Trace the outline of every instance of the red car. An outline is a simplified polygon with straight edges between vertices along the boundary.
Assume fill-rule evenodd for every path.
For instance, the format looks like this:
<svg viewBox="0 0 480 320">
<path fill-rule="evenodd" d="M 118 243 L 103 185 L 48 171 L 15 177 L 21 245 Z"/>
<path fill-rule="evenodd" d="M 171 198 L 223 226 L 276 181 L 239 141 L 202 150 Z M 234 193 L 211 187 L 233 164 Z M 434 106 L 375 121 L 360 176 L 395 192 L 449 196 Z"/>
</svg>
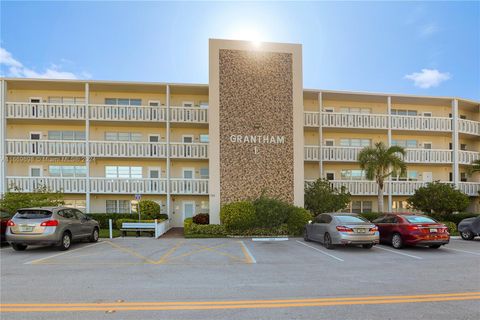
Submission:
<svg viewBox="0 0 480 320">
<path fill-rule="evenodd" d="M 0 242 L 3 243 L 6 241 L 5 234 L 8 220 L 11 218 L 11 215 L 6 212 L 2 211 L 0 211 Z"/>
<path fill-rule="evenodd" d="M 380 242 L 393 244 L 391 245 L 398 250 L 407 245 L 418 246 L 428 246 L 436 249 L 448 243 L 450 238 L 447 227 L 444 225 L 427 216 L 412 214 L 387 214 L 372 221 L 378 226 L 380 234 Z"/>
</svg>

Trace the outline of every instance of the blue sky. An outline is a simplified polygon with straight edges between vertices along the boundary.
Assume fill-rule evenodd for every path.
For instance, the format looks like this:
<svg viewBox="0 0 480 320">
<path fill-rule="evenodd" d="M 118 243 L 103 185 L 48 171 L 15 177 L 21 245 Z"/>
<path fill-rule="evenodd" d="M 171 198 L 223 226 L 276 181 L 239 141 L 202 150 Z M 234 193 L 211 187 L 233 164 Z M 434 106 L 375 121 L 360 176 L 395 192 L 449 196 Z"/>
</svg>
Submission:
<svg viewBox="0 0 480 320">
<path fill-rule="evenodd" d="M 220 2 L 9 2 L 1 1 L 0 56 L 1 74 L 5 76 L 79 78 L 109 80 L 208 83 L 208 38 L 249 39 L 265 41 L 303 43 L 303 75 L 305 88 L 441 95 L 480 99 L 480 2 L 280 2 L 242 3 Z"/>
</svg>

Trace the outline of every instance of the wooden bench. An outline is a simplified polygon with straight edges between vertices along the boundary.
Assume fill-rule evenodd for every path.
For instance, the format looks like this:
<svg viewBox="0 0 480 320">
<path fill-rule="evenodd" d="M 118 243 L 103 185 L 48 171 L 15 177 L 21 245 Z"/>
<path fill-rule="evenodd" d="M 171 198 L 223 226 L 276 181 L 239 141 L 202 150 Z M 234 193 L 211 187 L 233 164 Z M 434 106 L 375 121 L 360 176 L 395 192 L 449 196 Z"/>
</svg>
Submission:
<svg viewBox="0 0 480 320">
<path fill-rule="evenodd" d="M 143 232 L 149 232 L 152 237 L 155 236 L 155 230 L 156 226 L 154 222 L 150 223 L 139 223 L 130 222 L 126 223 L 122 223 L 122 227 L 120 230 L 122 233 L 122 237 L 125 237 L 127 234 L 127 232 L 136 232 L 136 236 L 139 237 L 142 231 Z"/>
</svg>

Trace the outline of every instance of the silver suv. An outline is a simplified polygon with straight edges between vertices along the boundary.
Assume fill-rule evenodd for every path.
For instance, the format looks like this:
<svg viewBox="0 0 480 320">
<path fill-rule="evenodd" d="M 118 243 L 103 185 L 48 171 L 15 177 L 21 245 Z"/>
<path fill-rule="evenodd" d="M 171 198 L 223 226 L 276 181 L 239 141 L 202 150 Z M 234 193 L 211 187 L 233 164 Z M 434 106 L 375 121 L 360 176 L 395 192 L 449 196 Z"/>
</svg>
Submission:
<svg viewBox="0 0 480 320">
<path fill-rule="evenodd" d="M 68 250 L 71 245 L 72 241 L 88 239 L 92 242 L 98 241 L 99 235 L 99 226 L 98 222 L 88 217 L 78 210 L 74 208 L 62 207 L 39 207 L 37 208 L 31 208 L 19 209 L 12 219 L 7 222 L 6 239 L 16 251 L 22 251 L 26 249 L 28 245 L 56 245 L 61 250 Z"/>
</svg>

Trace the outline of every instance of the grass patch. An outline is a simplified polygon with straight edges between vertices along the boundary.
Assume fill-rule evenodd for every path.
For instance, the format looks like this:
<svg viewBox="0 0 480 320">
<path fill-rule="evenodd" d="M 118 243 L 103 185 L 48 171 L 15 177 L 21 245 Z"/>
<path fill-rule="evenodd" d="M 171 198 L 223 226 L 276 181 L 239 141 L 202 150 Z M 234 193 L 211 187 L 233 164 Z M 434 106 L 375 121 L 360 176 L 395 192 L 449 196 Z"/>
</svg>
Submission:
<svg viewBox="0 0 480 320">
<path fill-rule="evenodd" d="M 109 238 L 109 229 L 101 229 L 99 233 L 99 238 Z M 119 230 L 115 229 L 113 229 L 112 231 L 112 235 L 115 239 L 115 237 L 119 237 L 121 236 L 121 232 Z"/>
</svg>

